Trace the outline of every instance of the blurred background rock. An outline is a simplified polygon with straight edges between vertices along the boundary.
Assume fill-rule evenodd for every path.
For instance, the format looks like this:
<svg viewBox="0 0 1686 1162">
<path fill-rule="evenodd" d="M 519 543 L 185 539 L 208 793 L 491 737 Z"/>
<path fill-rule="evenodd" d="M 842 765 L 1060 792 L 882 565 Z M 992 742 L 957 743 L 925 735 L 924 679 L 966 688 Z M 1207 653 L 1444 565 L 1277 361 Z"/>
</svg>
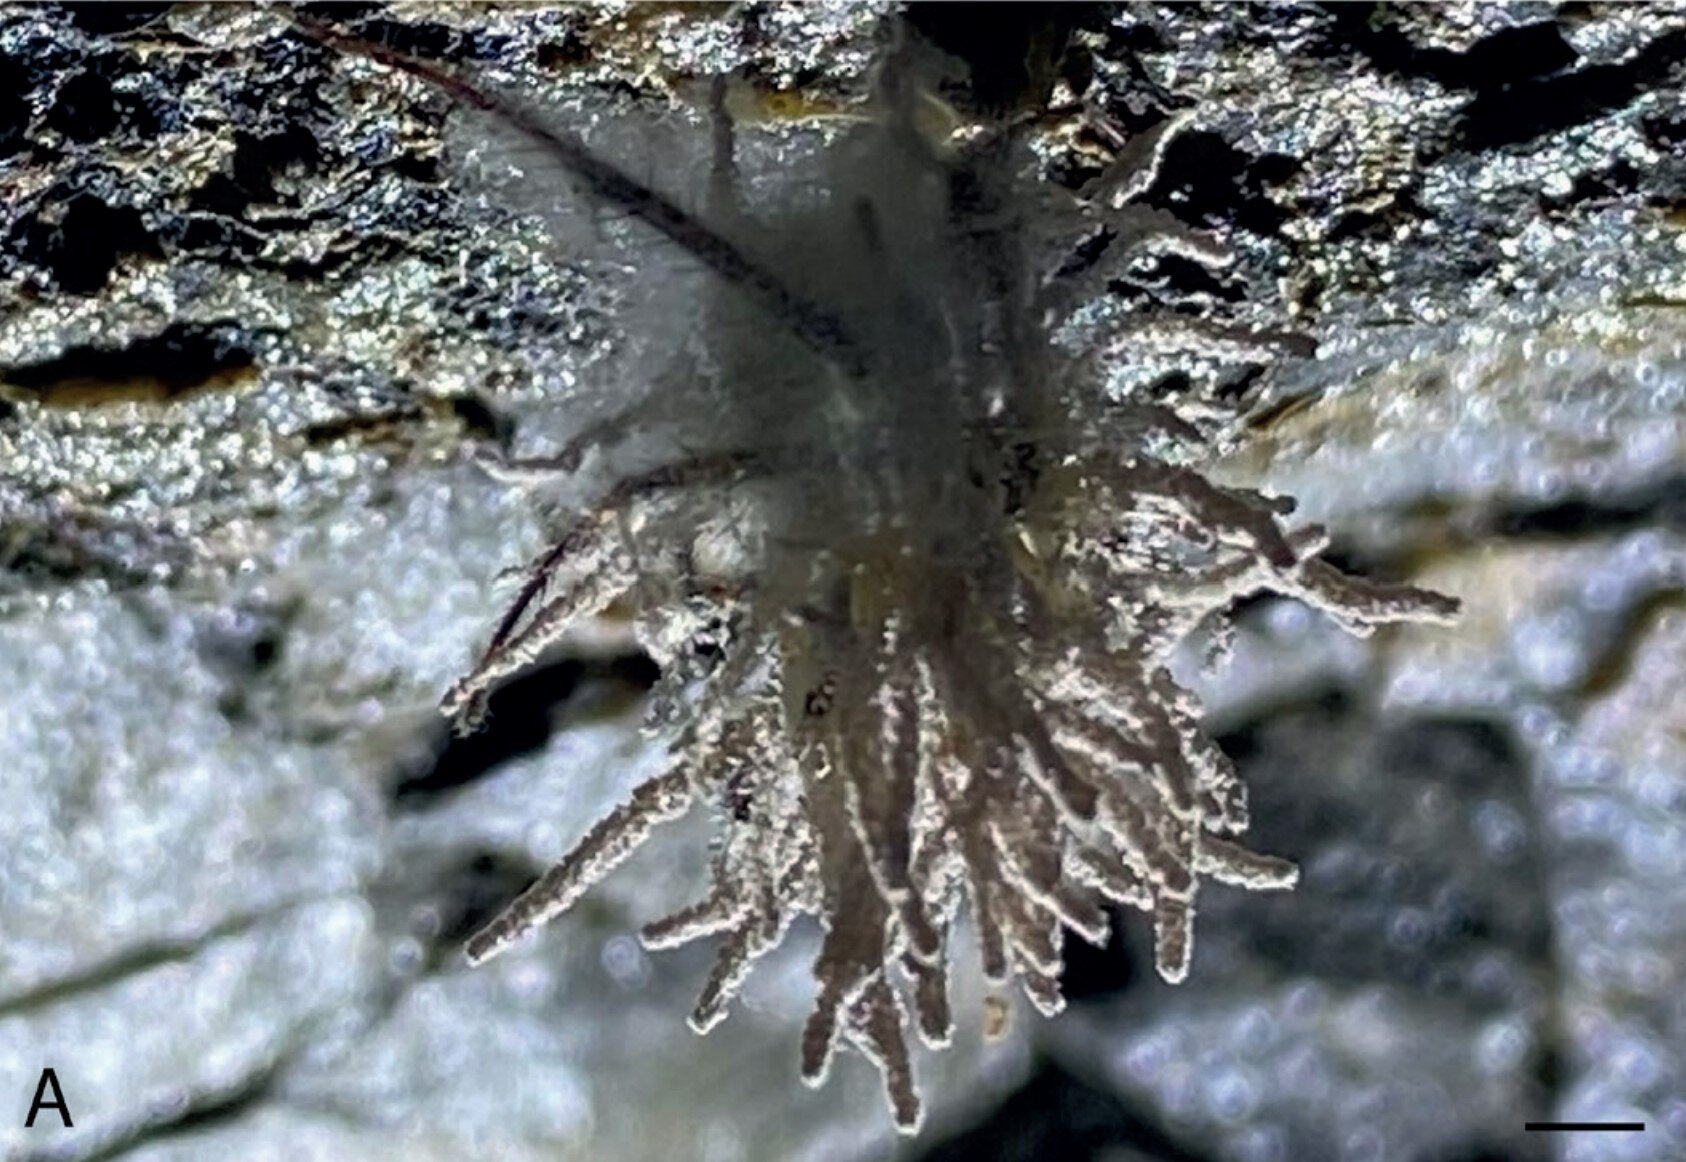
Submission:
<svg viewBox="0 0 1686 1162">
<path fill-rule="evenodd" d="M 0 10 L 0 1151 L 14 1159 L 374 1158 L 1335 1160 L 1672 1159 L 1686 1156 L 1686 489 L 1686 13 L 1678 5 L 937 6 L 912 17 L 996 98 L 1036 82 L 1128 134 L 1185 109 L 1194 119 L 1144 200 L 1229 240 L 1239 260 L 1220 276 L 1168 256 L 1119 271 L 1063 342 L 1126 312 L 1161 311 L 1309 337 L 1319 355 L 1222 367 L 1145 355 L 1110 369 L 1116 390 L 1210 397 L 1252 417 L 1214 465 L 1227 479 L 1289 492 L 1336 531 L 1343 565 L 1460 594 L 1463 623 L 1354 642 L 1287 602 L 1249 608 L 1232 660 L 1199 681 L 1211 726 L 1253 787 L 1256 845 L 1301 862 L 1302 887 L 1279 899 L 1209 891 L 1191 980 L 1173 989 L 1153 977 L 1134 918 L 1104 953 L 1075 946 L 1064 978 L 1072 1009 L 983 1046 L 974 1021 L 952 1053 L 919 1061 L 934 1112 L 919 1141 L 895 1143 L 870 1068 L 850 1057 L 818 1092 L 795 1081 L 796 1037 L 811 988 L 800 940 L 753 980 L 741 1012 L 704 1040 L 682 1025 L 707 952 L 645 955 L 631 932 L 687 895 L 707 842 L 699 828 L 676 827 L 563 922 L 484 970 L 462 965 L 459 942 L 575 839 L 649 765 L 627 714 L 651 668 L 605 632 L 503 690 L 488 733 L 452 741 L 433 709 L 501 608 L 496 575 L 544 542 L 547 504 L 490 479 L 476 462 L 501 449 L 553 446 L 574 402 L 645 367 L 625 287 L 662 276 L 660 256 L 619 284 L 578 263 L 435 93 L 302 40 L 274 9 L 186 5 L 14 5 Z M 588 89 L 682 122 L 698 114 L 698 79 L 734 69 L 771 136 L 859 99 L 886 8 L 755 5 L 567 8 L 354 4 L 332 13 L 398 48 L 445 59 L 537 102 Z M 1048 181 L 1075 186 L 1099 164 L 1080 118 L 1049 126 L 1042 155 Z M 1644 1134 L 1540 1137 L 1521 1125 L 1543 1118 L 1644 1120 Z M 45 1066 L 55 1068 L 76 1125 L 23 1119 Z M 1057 76 L 1026 76 L 1027 52 L 1054 43 Z"/>
</svg>

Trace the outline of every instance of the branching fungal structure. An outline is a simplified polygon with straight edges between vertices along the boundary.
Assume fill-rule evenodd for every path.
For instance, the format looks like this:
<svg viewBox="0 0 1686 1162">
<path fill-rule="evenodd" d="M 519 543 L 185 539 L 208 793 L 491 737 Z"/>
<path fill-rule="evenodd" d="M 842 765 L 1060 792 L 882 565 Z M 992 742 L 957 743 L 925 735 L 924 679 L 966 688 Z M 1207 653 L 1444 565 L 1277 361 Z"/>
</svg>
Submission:
<svg viewBox="0 0 1686 1162">
<path fill-rule="evenodd" d="M 532 662 L 574 624 L 611 607 L 631 613 L 641 642 L 663 667 L 648 723 L 672 741 L 668 763 L 467 945 L 478 964 L 568 908 L 663 824 L 704 803 L 720 820 L 710 885 L 699 901 L 643 929 L 652 949 L 715 936 L 720 951 L 690 1020 L 700 1033 L 720 1022 L 749 970 L 805 915 L 825 930 L 815 967 L 819 993 L 801 1043 L 801 1077 L 817 1085 L 844 1039 L 880 1066 L 898 1127 L 920 1123 L 907 1031 L 938 1047 L 952 1034 L 946 975 L 961 918 L 974 934 L 988 980 L 1017 983 L 1040 1012 L 1057 1013 L 1064 930 L 1104 943 L 1109 903 L 1150 916 L 1159 974 L 1179 982 L 1189 969 L 1196 898 L 1205 879 L 1263 890 L 1291 887 L 1296 868 L 1238 842 L 1248 823 L 1245 787 L 1199 725 L 1199 707 L 1168 669 L 1171 652 L 1193 633 L 1219 632 L 1236 599 L 1265 590 L 1304 601 L 1359 634 L 1387 622 L 1451 617 L 1457 603 L 1434 592 L 1355 579 L 1320 560 L 1324 531 L 1283 526 L 1292 502 L 1219 485 L 1154 448 L 1193 433 L 1174 412 L 1112 401 L 1049 341 L 1072 265 L 1043 244 L 1049 220 L 1109 230 L 1111 253 L 1159 245 L 1212 264 L 1226 259 L 1218 242 L 1131 200 L 1147 188 L 1177 122 L 1140 136 L 1075 200 L 1033 181 L 1020 121 L 1007 116 L 934 135 L 922 113 L 939 59 L 902 28 L 879 68 L 873 114 L 826 151 L 827 205 L 769 224 L 739 210 L 687 211 L 527 114 L 449 75 L 313 26 L 314 34 L 422 75 L 462 102 L 492 111 L 561 162 L 589 191 L 689 251 L 714 273 L 712 370 L 675 398 L 587 430 L 554 464 L 573 467 L 628 436 L 668 432 L 681 453 L 622 475 L 526 572 L 526 582 L 476 666 L 444 698 L 459 727 L 474 729 L 497 682 Z M 1142 332 L 1220 348 L 1229 338 L 1151 324 Z"/>
</svg>

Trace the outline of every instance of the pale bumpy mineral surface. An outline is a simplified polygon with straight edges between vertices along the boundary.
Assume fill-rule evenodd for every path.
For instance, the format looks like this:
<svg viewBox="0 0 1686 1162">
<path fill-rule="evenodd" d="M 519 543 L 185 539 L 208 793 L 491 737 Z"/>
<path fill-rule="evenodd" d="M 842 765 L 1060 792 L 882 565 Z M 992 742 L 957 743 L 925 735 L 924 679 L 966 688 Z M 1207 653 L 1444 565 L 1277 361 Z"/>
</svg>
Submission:
<svg viewBox="0 0 1686 1162">
<path fill-rule="evenodd" d="M 1352 640 L 1300 605 L 1267 599 L 1245 610 L 1232 659 L 1213 673 L 1186 659 L 1212 731 L 1252 788 L 1251 845 L 1298 861 L 1299 888 L 1268 900 L 1212 887 L 1189 980 L 1159 983 L 1141 925 L 1065 966 L 1069 1011 L 1046 1023 L 1017 1014 L 996 1042 L 963 1021 L 952 1052 L 919 1057 L 929 1114 L 919 1139 L 896 1145 L 869 1065 L 844 1057 L 821 1092 L 792 1076 L 818 933 L 800 932 L 751 979 L 738 1015 L 702 1039 L 682 1027 L 710 950 L 646 953 L 636 927 L 689 899 L 707 861 L 707 827 L 684 829 L 631 860 L 565 921 L 479 970 L 462 963 L 461 943 L 654 768 L 631 704 L 655 675 L 607 629 L 494 694 L 488 731 L 453 741 L 436 711 L 504 600 L 498 573 L 541 549 L 564 500 L 493 479 L 485 459 L 556 450 L 606 388 L 642 382 L 666 350 L 642 289 L 686 274 L 653 246 L 605 272 L 619 223 L 566 220 L 515 158 L 423 85 L 300 38 L 277 11 L 231 6 L 12 6 L 0 9 L 0 1157 L 23 1159 L 1196 1159 L 1217 1162 L 1680 1158 L 1686 1147 L 1686 218 L 1686 11 L 1676 5 L 1109 6 L 1000 20 L 997 43 L 935 13 L 917 18 L 982 79 L 1005 77 L 1052 20 L 1071 45 L 1053 92 L 1128 137 L 1180 112 L 1190 119 L 1141 202 L 1222 239 L 1238 256 L 1223 269 L 1168 255 L 1096 279 L 1060 342 L 1097 355 L 1114 389 L 1230 418 L 1207 471 L 1230 484 L 1296 495 L 1349 569 L 1458 594 L 1461 623 Z M 582 118 L 604 148 L 654 171 L 708 103 L 708 76 L 736 69 L 733 114 L 763 133 L 745 176 L 777 168 L 782 129 L 845 116 L 864 90 L 883 9 L 861 5 L 512 8 L 402 5 L 346 11 L 365 33 Z M 1117 148 L 1072 118 L 1046 125 L 1044 180 L 1075 189 Z M 1154 310 L 1200 321 L 1209 340 L 1193 352 L 1129 327 Z M 1644 1134 L 1541 1138 L 1525 1120 L 1643 1120 Z M 76 1126 L 23 1121 L 44 1067 L 54 1068 Z M 960 974 L 955 1012 L 979 1011 L 983 983 Z"/>
</svg>

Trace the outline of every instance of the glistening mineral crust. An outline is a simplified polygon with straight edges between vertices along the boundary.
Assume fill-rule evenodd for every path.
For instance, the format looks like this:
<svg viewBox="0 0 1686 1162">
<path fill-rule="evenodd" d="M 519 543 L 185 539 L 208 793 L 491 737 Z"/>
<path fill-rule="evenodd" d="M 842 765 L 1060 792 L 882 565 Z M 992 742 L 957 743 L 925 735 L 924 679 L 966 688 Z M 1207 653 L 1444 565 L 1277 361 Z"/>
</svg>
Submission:
<svg viewBox="0 0 1686 1162">
<path fill-rule="evenodd" d="M 701 1040 L 679 1026 L 707 954 L 646 956 L 629 937 L 641 921 L 685 900 L 707 853 L 670 841 L 610 878 L 593 906 L 494 967 L 464 969 L 461 941 L 648 770 L 625 707 L 650 675 L 611 640 L 586 641 L 493 707 L 497 727 L 478 742 L 447 742 L 433 706 L 483 638 L 501 567 L 539 550 L 554 514 L 479 467 L 497 449 L 552 450 L 601 385 L 638 382 L 651 256 L 625 281 L 579 260 L 498 166 L 475 166 L 468 124 L 419 84 L 329 58 L 270 11 L 223 6 L 117 9 L 15 6 L 0 11 L 0 1088 L 0 1153 L 24 1158 L 417 1157 L 872 1157 L 889 1149 L 871 1070 L 846 1060 L 822 1095 L 790 1082 L 790 1047 L 811 1000 L 810 948 L 782 954 L 741 1015 Z M 1119 393 L 1161 393 L 1235 419 L 1215 474 L 1296 495 L 1353 568 L 1457 592 L 1469 619 L 1460 631 L 1355 645 L 1288 602 L 1250 609 L 1231 665 L 1200 681 L 1211 728 L 1254 788 L 1252 842 L 1302 865 L 1297 892 L 1272 901 L 1208 899 L 1196 971 L 1172 992 L 1130 940 L 1067 968 L 1068 1014 L 921 1063 L 932 1115 L 909 1156 L 1009 1158 L 1028 1139 L 1063 1157 L 1112 1148 L 1199 1158 L 1674 1158 L 1686 1150 L 1683 887 L 1681 482 L 1686 476 L 1681 10 L 1671 4 L 1278 8 L 1126 7 L 1074 16 L 1045 143 L 1045 180 L 1079 186 L 1130 136 L 1181 112 L 1191 119 L 1143 202 L 1226 241 L 1239 259 L 1218 273 L 1172 257 L 1107 274 L 1061 341 L 1098 354 Z M 365 32 L 547 101 L 603 86 L 640 114 L 702 117 L 712 73 L 740 70 L 736 109 L 777 137 L 844 114 L 863 90 L 879 8 L 758 5 L 740 9 L 390 7 Z M 1296 335 L 1216 367 L 1109 329 L 1146 307 L 1207 322 L 1215 333 Z M 1521 1122 L 1548 1118 L 1645 1120 L 1645 1134 L 1542 1141 Z M 46 1065 L 56 1068 L 77 1126 L 20 1117 Z M 985 71 L 1024 57 L 970 41 L 933 14 L 929 34 Z M 1080 129 L 1075 110 L 1097 110 L 1119 139 Z"/>
</svg>

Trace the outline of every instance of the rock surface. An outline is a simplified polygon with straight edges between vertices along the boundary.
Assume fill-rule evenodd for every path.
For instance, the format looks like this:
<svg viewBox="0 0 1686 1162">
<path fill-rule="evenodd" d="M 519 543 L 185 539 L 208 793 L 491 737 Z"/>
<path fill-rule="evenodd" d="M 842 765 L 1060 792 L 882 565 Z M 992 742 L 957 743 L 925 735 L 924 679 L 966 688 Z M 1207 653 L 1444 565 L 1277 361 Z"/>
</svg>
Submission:
<svg viewBox="0 0 1686 1162">
<path fill-rule="evenodd" d="M 1671 1159 L 1686 1152 L 1686 557 L 1685 12 L 1677 6 L 1515 5 L 1096 8 L 1072 15 L 1065 88 L 1127 134 L 1189 110 L 1146 202 L 1227 239 L 1238 260 L 1220 275 L 1168 256 L 1118 272 L 1065 341 L 1096 346 L 1128 311 L 1176 311 L 1227 335 L 1294 332 L 1318 353 L 1135 351 L 1110 368 L 1117 390 L 1179 392 L 1243 413 L 1214 463 L 1229 479 L 1289 493 L 1337 532 L 1344 563 L 1458 593 L 1464 622 L 1355 642 L 1280 601 L 1250 609 L 1232 659 L 1201 681 L 1212 725 L 1253 786 L 1256 843 L 1300 861 L 1303 886 L 1286 898 L 1209 903 L 1192 980 L 1174 989 L 1151 979 L 1133 923 L 1114 948 L 1068 966 L 1072 1012 L 920 1063 L 935 1113 L 918 1143 L 894 1144 L 869 1068 L 850 1059 L 824 1090 L 801 1089 L 792 1066 L 811 988 L 802 947 L 752 983 L 744 1011 L 702 1040 L 682 1028 L 702 967 L 695 953 L 645 955 L 629 933 L 685 896 L 705 853 L 696 830 L 656 843 L 565 922 L 493 966 L 467 970 L 460 940 L 578 836 L 648 764 L 627 706 L 650 675 L 609 636 L 503 691 L 488 735 L 450 741 L 433 710 L 499 609 L 498 575 L 542 544 L 555 503 L 488 478 L 488 454 L 554 450 L 603 395 L 639 383 L 666 351 L 650 330 L 679 261 L 642 249 L 631 272 L 613 269 L 615 224 L 570 221 L 486 130 L 413 81 L 321 50 L 265 8 L 44 6 L 0 9 L 0 928 L 0 1154 L 8 1158 L 686 1158 Z M 861 95 L 883 10 L 858 5 L 484 10 L 397 5 L 361 15 L 363 31 L 598 123 L 605 143 L 657 167 L 689 156 L 711 74 L 737 69 L 754 170 Z M 1079 183 L 1097 163 L 1082 132 L 1054 124 L 1044 154 L 1050 183 Z M 1545 1118 L 1644 1120 L 1645 1133 L 1544 1139 L 1521 1123 Z M 22 1121 L 43 1066 L 55 1067 L 77 1125 Z M 928 12 L 926 32 L 987 74 L 999 56 Z"/>
</svg>

